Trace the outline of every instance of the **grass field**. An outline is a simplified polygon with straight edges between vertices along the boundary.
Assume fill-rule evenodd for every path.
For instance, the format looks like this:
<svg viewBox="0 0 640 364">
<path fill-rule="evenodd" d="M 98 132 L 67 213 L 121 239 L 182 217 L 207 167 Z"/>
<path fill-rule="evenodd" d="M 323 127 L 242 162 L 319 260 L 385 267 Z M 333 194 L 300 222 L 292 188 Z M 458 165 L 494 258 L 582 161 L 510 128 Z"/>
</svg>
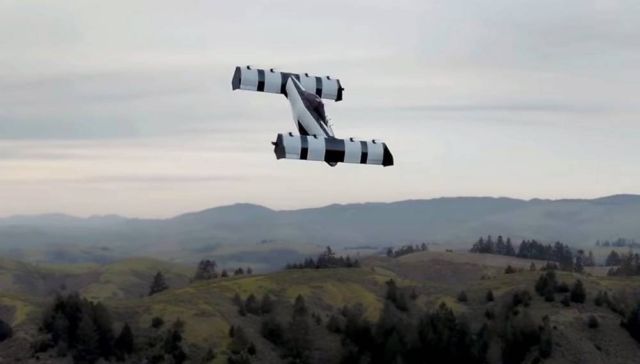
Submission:
<svg viewBox="0 0 640 364">
<path fill-rule="evenodd" d="M 48 298 L 45 291 L 63 283 L 68 291 L 74 288 L 90 299 L 103 301 L 111 310 L 118 326 L 125 321 L 137 328 L 148 327 L 153 317 L 159 316 L 170 322 L 178 318 L 186 322 L 185 339 L 196 350 L 213 347 L 222 353 L 215 362 L 223 362 L 224 350 L 229 341 L 227 333 L 231 325 L 241 324 L 256 343 L 262 358 L 278 358 L 273 349 L 259 334 L 260 319 L 240 316 L 231 299 L 237 292 L 243 299 L 252 293 L 259 297 L 267 293 L 277 299 L 280 305 L 290 307 L 297 294 L 304 295 L 311 311 L 326 319 L 344 305 L 363 303 L 367 319 L 376 320 L 383 306 L 386 281 L 393 279 L 402 287 L 409 287 L 418 293 L 417 303 L 424 308 L 432 308 L 444 301 L 477 328 L 480 324 L 485 310 L 511 297 L 515 290 L 527 289 L 534 295 L 530 310 L 537 320 L 548 314 L 554 327 L 554 355 L 549 359 L 549 363 L 628 363 L 640 357 L 640 347 L 619 325 L 620 317 L 605 307 L 596 307 L 592 299 L 599 290 L 605 290 L 630 299 L 640 300 L 640 278 L 605 277 L 587 272 L 583 274 L 558 272 L 558 279 L 569 284 L 580 278 L 585 284 L 588 296 L 585 304 L 562 307 L 559 295 L 555 302 L 546 302 L 535 294 L 533 287 L 541 272 L 528 270 L 532 261 L 519 258 L 458 252 L 420 252 L 397 258 L 373 256 L 363 258 L 361 268 L 291 270 L 189 283 L 194 267 L 151 259 L 129 259 L 106 265 L 62 266 L 39 266 L 4 260 L 0 261 L 0 317 L 27 334 L 34 328 Z M 161 270 L 169 281 L 170 289 L 150 297 L 146 296 L 151 276 Z M 586 330 L 586 319 L 592 313 L 599 318 L 601 325 L 597 330 Z M 496 303 L 487 303 L 485 297 L 488 290 L 492 290 L 496 297 Z M 456 298 L 462 289 L 468 295 L 468 302 L 458 302 Z M 503 274 L 507 264 L 522 270 L 512 274 Z M 541 261 L 533 261 L 538 268 L 545 264 Z M 0 344 L 0 354 L 8 344 Z M 29 287 L 39 287 L 30 294 Z"/>
</svg>

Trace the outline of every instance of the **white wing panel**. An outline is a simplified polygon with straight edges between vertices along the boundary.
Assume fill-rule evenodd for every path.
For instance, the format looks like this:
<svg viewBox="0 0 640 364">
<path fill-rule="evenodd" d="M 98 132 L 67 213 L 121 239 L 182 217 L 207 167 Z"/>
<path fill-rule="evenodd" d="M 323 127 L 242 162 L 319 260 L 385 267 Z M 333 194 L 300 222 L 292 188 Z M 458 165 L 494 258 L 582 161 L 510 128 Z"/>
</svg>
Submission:
<svg viewBox="0 0 640 364">
<path fill-rule="evenodd" d="M 315 138 L 311 136 L 308 139 L 308 155 L 307 159 L 309 160 L 324 161 L 325 153 L 325 139 L 321 137 Z"/>
</svg>

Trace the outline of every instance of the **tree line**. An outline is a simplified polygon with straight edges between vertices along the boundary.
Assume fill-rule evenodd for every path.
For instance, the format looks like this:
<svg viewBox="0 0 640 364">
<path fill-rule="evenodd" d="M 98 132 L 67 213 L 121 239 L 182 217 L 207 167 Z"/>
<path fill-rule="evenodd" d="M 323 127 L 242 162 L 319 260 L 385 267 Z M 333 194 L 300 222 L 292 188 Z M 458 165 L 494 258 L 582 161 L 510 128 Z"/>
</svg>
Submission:
<svg viewBox="0 0 640 364">
<path fill-rule="evenodd" d="M 615 251 L 611 251 L 611 252 L 607 258 L 607 265 L 616 266 L 609 269 L 608 274 L 610 276 L 635 276 L 640 275 L 640 255 L 636 253 L 629 252 L 620 254 Z"/>
<path fill-rule="evenodd" d="M 137 334 L 127 322 L 115 325 L 109 310 L 103 303 L 90 301 L 76 293 L 65 295 L 56 295 L 51 304 L 46 308 L 38 328 L 39 336 L 31 343 L 34 359 L 39 360 L 46 356 L 63 358 L 68 357 L 78 364 L 92 364 L 100 361 L 123 362 L 145 362 L 151 364 L 167 363 L 182 364 L 189 359 L 188 350 L 183 340 L 184 322 L 178 319 L 167 325 L 161 317 L 154 317 L 148 327 L 137 327 Z M 213 356 L 211 348 L 202 358 Z M 118 326 L 120 330 L 113 330 Z"/>
<path fill-rule="evenodd" d="M 509 237 L 505 240 L 500 235 L 495 242 L 490 235 L 486 239 L 481 237 L 473 245 L 469 251 L 473 253 L 482 253 L 503 255 L 531 259 L 552 261 L 558 263 L 559 269 L 569 271 L 582 271 L 584 266 L 595 266 L 595 259 L 592 252 L 585 253 L 583 250 L 576 250 L 575 256 L 569 246 L 560 242 L 556 242 L 553 244 L 546 244 L 533 240 L 523 240 L 516 251 Z"/>
<path fill-rule="evenodd" d="M 527 289 L 519 289 L 496 297 L 490 289 L 482 298 L 486 305 L 483 321 L 475 330 L 464 316 L 459 316 L 444 302 L 427 311 L 421 305 L 416 287 L 401 286 L 391 279 L 385 283 L 384 305 L 380 316 L 374 321 L 367 318 L 363 304 L 354 303 L 344 306 L 327 317 L 312 311 L 303 295 L 298 295 L 292 303 L 277 299 L 267 293 L 260 295 L 250 294 L 244 298 L 237 294 L 231 298 L 243 320 L 259 320 L 259 334 L 273 345 L 274 349 L 283 361 L 294 363 L 326 362 L 328 357 L 345 363 L 405 363 L 442 362 L 487 363 L 487 352 L 498 352 L 504 363 L 519 363 L 530 357 L 537 362 L 550 356 L 553 349 L 553 336 L 548 317 L 536 320 L 528 311 L 533 298 Z M 147 326 L 132 327 L 125 322 L 115 323 L 109 310 L 104 304 L 87 300 L 76 293 L 57 295 L 46 309 L 39 326 L 40 334 L 32 344 L 35 360 L 46 360 L 45 355 L 56 357 L 69 357 L 77 364 L 91 364 L 101 361 L 160 363 L 211 362 L 218 354 L 212 347 L 195 349 L 184 342 L 185 323 L 179 319 L 167 324 L 156 315 Z M 535 285 L 535 292 L 550 303 L 560 294 L 563 306 L 586 303 L 587 291 L 580 279 L 570 285 L 559 280 L 555 271 L 551 270 L 540 275 Z M 228 364 L 245 364 L 259 361 L 260 357 L 252 333 L 236 323 L 229 327 L 230 340 L 225 352 Z M 598 306 L 605 305 L 621 316 L 620 326 L 640 343 L 640 302 L 630 309 L 605 291 L 599 291 L 592 301 Z M 340 347 L 335 353 L 321 352 L 327 335 L 335 335 Z M 587 327 L 594 329 L 600 325 L 596 316 L 589 316 L 586 322 Z M 459 304 L 467 304 L 469 297 L 462 290 L 458 295 Z"/>
<path fill-rule="evenodd" d="M 202 259 L 198 264 L 196 271 L 192 280 L 195 281 L 207 280 L 219 278 L 225 278 L 230 276 L 230 273 L 226 269 L 222 269 L 220 273 L 217 272 L 217 264 L 215 260 L 207 259 Z M 246 274 L 250 275 L 253 274 L 253 270 L 250 266 L 245 269 L 241 267 L 237 267 L 233 272 L 233 276 L 238 276 Z"/>
<path fill-rule="evenodd" d="M 315 259 L 311 258 L 306 258 L 303 262 L 297 263 L 290 263 L 285 266 L 285 269 L 316 269 L 339 268 L 356 268 L 361 266 L 357 259 L 353 259 L 349 256 L 337 256 L 330 246 L 327 246 L 323 252 Z"/>
<path fill-rule="evenodd" d="M 606 240 L 603 241 L 597 240 L 595 244 L 598 247 L 623 247 L 636 248 L 640 248 L 640 243 L 638 243 L 635 239 L 619 238 L 617 239 L 612 241 Z"/>
<path fill-rule="evenodd" d="M 402 256 L 416 252 L 423 251 L 428 251 L 428 247 L 426 243 L 423 243 L 419 245 L 414 245 L 408 244 L 395 249 L 392 247 L 387 248 L 386 253 L 387 257 L 393 257 L 393 258 Z"/>
</svg>

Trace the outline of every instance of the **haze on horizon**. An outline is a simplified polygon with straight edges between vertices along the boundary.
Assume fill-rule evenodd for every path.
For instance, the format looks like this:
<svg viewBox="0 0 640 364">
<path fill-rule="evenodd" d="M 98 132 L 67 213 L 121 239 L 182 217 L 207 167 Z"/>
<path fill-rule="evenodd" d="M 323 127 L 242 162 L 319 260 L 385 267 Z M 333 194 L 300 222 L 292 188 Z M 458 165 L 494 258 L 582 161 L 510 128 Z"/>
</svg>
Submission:
<svg viewBox="0 0 640 364">
<path fill-rule="evenodd" d="M 200 1 L 138 1 L 132 2 L 0 0 L 0 216 L 64 211 L 79 216 L 115 213 L 128 216 L 158 217 L 239 202 L 252 202 L 280 210 L 340 203 L 399 200 L 445 196 L 505 196 L 519 198 L 590 198 L 622 193 L 640 193 L 640 107 L 636 99 L 640 91 L 640 4 L 636 1 L 494 1 L 490 3 L 459 1 L 325 1 L 321 2 L 257 1 L 248 6 L 244 3 Z M 276 160 L 270 143 L 278 132 L 294 131 L 287 102 L 279 95 L 232 92 L 230 82 L 234 66 L 245 64 L 340 77 L 346 90 L 342 102 L 325 105 L 338 136 L 384 139 L 394 154 L 396 165 L 389 168 L 349 165 L 331 168 L 321 163 Z"/>
</svg>

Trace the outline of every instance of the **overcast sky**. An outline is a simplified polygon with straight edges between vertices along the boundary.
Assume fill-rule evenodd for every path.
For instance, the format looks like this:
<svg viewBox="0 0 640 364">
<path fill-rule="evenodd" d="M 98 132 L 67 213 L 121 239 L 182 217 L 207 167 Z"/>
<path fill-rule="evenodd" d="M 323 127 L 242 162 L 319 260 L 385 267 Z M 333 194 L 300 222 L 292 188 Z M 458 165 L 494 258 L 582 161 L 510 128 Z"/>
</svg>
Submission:
<svg viewBox="0 0 640 364">
<path fill-rule="evenodd" d="M 640 2 L 636 0 L 501 1 L 347 1 L 54 1 L 0 0 L 0 216 L 57 211 L 81 216 L 114 213 L 132 216 L 164 216 L 238 202 L 252 202 L 280 209 L 340 203 L 456 196 L 506 196 L 522 198 L 587 198 L 619 193 L 640 193 Z M 344 165 L 331 168 L 324 163 L 276 160 L 270 143 L 279 132 L 295 131 L 288 104 L 283 96 L 230 90 L 234 66 L 243 64 L 339 77 L 345 89 L 343 102 L 326 102 L 337 136 L 384 139 L 395 156 L 395 167 Z"/>
</svg>

